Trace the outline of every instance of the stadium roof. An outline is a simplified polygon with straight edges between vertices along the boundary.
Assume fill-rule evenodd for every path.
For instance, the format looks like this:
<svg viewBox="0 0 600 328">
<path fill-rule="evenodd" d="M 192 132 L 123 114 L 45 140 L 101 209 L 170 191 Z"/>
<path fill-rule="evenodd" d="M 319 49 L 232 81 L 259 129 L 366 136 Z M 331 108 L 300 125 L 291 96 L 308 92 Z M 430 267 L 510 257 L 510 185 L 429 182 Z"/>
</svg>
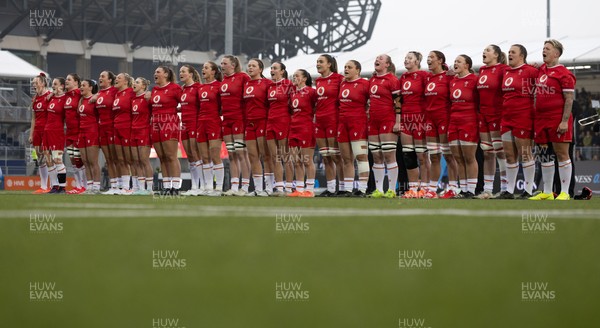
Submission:
<svg viewBox="0 0 600 328">
<path fill-rule="evenodd" d="M 177 48 L 180 52 L 185 50 L 224 53 L 225 1 L 205 0 L 89 0 L 71 1 L 37 0 L 33 1 L 7 1 L 0 13 L 0 42 L 7 36 L 19 36 L 40 37 L 40 44 L 51 44 L 55 39 L 83 41 L 92 49 L 97 43 L 127 45 L 133 50 L 143 47 L 162 47 Z M 298 52 L 323 51 L 345 51 L 354 49 L 364 44 L 370 39 L 382 0 L 335 0 L 331 1 L 311 0 L 246 0 L 234 1 L 233 22 L 233 53 L 273 59 L 294 57 Z"/>
<path fill-rule="evenodd" d="M 373 64 L 376 57 L 380 54 L 386 54 L 390 55 L 399 73 L 404 70 L 403 61 L 407 52 L 414 50 L 419 51 L 423 54 L 424 58 L 421 64 L 422 68 L 426 69 L 426 58 L 430 50 L 440 50 L 446 55 L 446 61 L 450 66 L 459 54 L 467 54 L 472 58 L 476 69 L 483 64 L 481 58 L 483 50 L 487 45 L 483 44 L 453 44 L 441 45 L 436 49 L 414 49 L 409 45 L 390 45 L 389 49 L 374 48 L 367 44 L 351 52 L 333 53 L 338 63 L 338 68 L 342 73 L 345 62 L 351 59 L 361 62 L 363 76 L 371 75 L 373 71 Z M 600 64 L 600 37 L 586 38 L 559 38 L 564 47 L 564 53 L 559 62 L 568 67 L 578 66 L 578 70 L 583 70 L 586 64 Z M 284 62 L 290 70 L 305 69 L 313 75 L 317 75 L 315 64 L 319 54 L 298 55 Z M 541 54 L 544 40 L 521 42 L 528 50 L 527 62 L 542 62 Z M 516 42 L 503 41 L 497 44 L 506 53 L 509 47 Z"/>
<path fill-rule="evenodd" d="M 9 79 L 29 79 L 34 77 L 38 75 L 42 70 L 35 66 L 22 59 L 8 51 L 0 50 L 0 63 L 3 63 L 0 66 L 0 78 Z"/>
</svg>

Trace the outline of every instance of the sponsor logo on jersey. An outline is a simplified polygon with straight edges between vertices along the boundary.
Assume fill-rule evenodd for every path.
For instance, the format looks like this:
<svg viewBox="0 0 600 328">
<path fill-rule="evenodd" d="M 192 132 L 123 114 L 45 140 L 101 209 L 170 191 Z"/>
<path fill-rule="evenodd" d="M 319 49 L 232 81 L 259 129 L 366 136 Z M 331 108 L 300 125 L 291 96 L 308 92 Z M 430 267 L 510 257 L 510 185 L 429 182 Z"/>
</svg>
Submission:
<svg viewBox="0 0 600 328">
<path fill-rule="evenodd" d="M 228 84 L 224 83 L 223 85 L 222 83 L 221 90 L 222 92 L 226 92 L 228 88 Z"/>
<path fill-rule="evenodd" d="M 345 89 L 344 91 L 343 89 L 342 96 L 343 98 L 347 98 L 348 97 L 350 92 L 349 89 Z"/>
<path fill-rule="evenodd" d="M 410 81 L 406 81 L 403 85 L 403 89 L 405 90 L 409 90 L 411 86 L 411 82 Z"/>
<path fill-rule="evenodd" d="M 434 82 L 432 82 L 428 84 L 427 87 L 427 91 L 431 92 L 432 91 L 435 89 L 436 85 Z"/>
<path fill-rule="evenodd" d="M 453 93 L 453 98 L 458 99 L 461 97 L 462 93 L 463 92 L 459 89 L 456 89 Z"/>
<path fill-rule="evenodd" d="M 82 113 L 84 112 L 84 105 L 80 105 L 82 106 L 79 106 L 79 112 Z"/>
<path fill-rule="evenodd" d="M 378 89 L 378 86 L 377 85 L 373 85 L 370 90 L 371 92 L 371 94 L 376 94 Z"/>
<path fill-rule="evenodd" d="M 42 107 L 42 103 L 40 102 L 38 103 L 37 103 L 36 107 L 37 109 L 41 109 Z"/>
<path fill-rule="evenodd" d="M 324 92 L 325 92 L 325 88 L 322 86 L 321 86 L 317 89 L 317 93 L 319 96 L 323 96 Z"/>
<path fill-rule="evenodd" d="M 159 103 L 160 101 L 160 95 L 156 95 L 153 99 L 154 104 L 155 103 Z"/>
<path fill-rule="evenodd" d="M 205 99 L 206 99 L 208 94 L 205 90 L 201 95 L 202 98 Z"/>
<path fill-rule="evenodd" d="M 513 78 L 511 77 L 509 77 L 505 80 L 504 85 L 508 87 L 509 86 L 513 83 Z"/>
<path fill-rule="evenodd" d="M 132 110 L 135 112 L 138 110 L 138 105 L 136 105 L 138 104 L 134 105 Z"/>
<path fill-rule="evenodd" d="M 72 98 L 68 97 L 70 98 L 67 98 L 66 105 L 70 105 L 72 101 Z"/>
<path fill-rule="evenodd" d="M 292 105 L 295 109 L 296 108 L 298 107 L 299 101 L 298 99 L 294 99 L 292 103 Z"/>
<path fill-rule="evenodd" d="M 544 74 L 540 77 L 539 81 L 542 83 L 545 83 L 547 81 L 548 77 L 546 74 Z"/>
<path fill-rule="evenodd" d="M 113 107 L 119 106 L 118 105 L 120 101 L 120 99 L 118 98 L 114 100 L 113 103 Z"/>
<path fill-rule="evenodd" d="M 246 88 L 246 94 L 251 94 L 253 91 L 254 90 L 253 86 L 248 86 L 250 87 Z"/>
<path fill-rule="evenodd" d="M 181 102 L 184 102 L 186 100 L 187 96 L 187 95 L 185 92 L 181 97 Z"/>
<path fill-rule="evenodd" d="M 275 97 L 276 93 L 276 90 L 272 90 L 269 94 L 269 97 Z"/>
<path fill-rule="evenodd" d="M 487 80 L 487 75 L 482 75 L 479 80 L 479 84 L 485 84 Z"/>
<path fill-rule="evenodd" d="M 52 109 L 54 109 L 55 105 L 53 102 L 52 104 L 50 104 L 49 108 Z"/>
<path fill-rule="evenodd" d="M 98 105 L 102 104 L 104 99 L 103 97 L 99 97 L 96 102 Z"/>
</svg>

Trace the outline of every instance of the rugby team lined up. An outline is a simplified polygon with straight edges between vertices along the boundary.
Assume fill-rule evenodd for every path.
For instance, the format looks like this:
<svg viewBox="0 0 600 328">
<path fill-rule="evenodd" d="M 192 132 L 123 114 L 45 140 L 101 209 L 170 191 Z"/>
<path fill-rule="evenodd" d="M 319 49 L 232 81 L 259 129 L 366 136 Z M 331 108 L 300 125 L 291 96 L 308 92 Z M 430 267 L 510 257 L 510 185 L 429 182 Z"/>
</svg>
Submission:
<svg viewBox="0 0 600 328">
<path fill-rule="evenodd" d="M 482 54 L 483 64 L 476 75 L 470 56 L 460 54 L 449 66 L 442 51 L 430 51 L 426 59 L 428 70 L 421 69 L 422 53 L 409 51 L 404 60 L 405 72 L 398 78 L 392 58 L 384 53 L 375 58 L 373 75 L 369 79 L 361 78 L 361 64 L 353 59 L 345 63 L 340 75 L 335 57 L 327 54 L 318 57 L 316 66 L 319 76 L 315 79 L 304 69 L 288 72 L 283 62 L 273 62 L 267 79 L 263 61 L 251 58 L 244 73 L 237 57 L 226 54 L 219 63 L 205 62 L 200 71 L 186 63 L 179 68 L 180 85 L 176 81 L 176 74 L 169 66 L 158 66 L 154 72 L 154 87 L 146 78 L 102 70 L 97 81 L 80 77 L 74 73 L 51 79 L 42 73 L 33 80 L 36 92 L 32 102 L 32 126 L 29 141 L 39 155 L 41 188 L 34 193 L 100 194 L 101 170 L 98 163 L 99 151 L 103 152 L 110 178 L 110 189 L 102 193 L 113 195 L 179 194 L 182 183 L 178 150 L 180 141 L 188 156 L 192 186 L 183 195 L 315 197 L 315 146 L 322 158 L 327 189 L 316 197 L 429 198 L 483 198 L 549 200 L 567 200 L 572 167 L 568 152 L 572 137 L 573 118 L 571 112 L 576 79 L 574 75 L 558 62 L 564 48 L 558 40 L 546 40 L 544 44 L 541 65 L 527 65 L 527 49 L 519 44 L 512 45 L 505 55 L 497 45 L 486 46 Z M 152 145 L 160 161 L 163 187 L 153 191 L 153 171 L 149 159 Z M 76 187 L 66 192 L 66 167 L 62 160 L 65 149 L 74 168 Z M 225 172 L 220 154 L 223 142 L 228 151 L 230 188 L 223 191 Z M 483 150 L 483 191 L 474 195 L 478 180 L 477 147 Z M 541 161 L 544 189 L 534 196 L 535 160 Z M 442 156 L 448 167 L 448 184 L 443 190 L 438 187 Z M 525 192 L 515 196 L 515 186 L 520 165 L 523 171 Z M 552 190 L 557 159 L 561 190 Z M 497 165 L 499 170 L 501 191 L 492 194 Z M 398 181 L 399 166 L 407 171 L 408 181 Z M 369 174 L 374 177 L 375 187 L 367 193 Z M 400 184 L 408 186 L 400 196 L 395 187 Z M 401 161 L 395 155 L 400 147 L 402 152 Z M 255 188 L 249 190 L 251 177 Z M 372 166 L 368 160 L 369 151 L 372 156 Z M 389 188 L 384 190 L 386 176 Z"/>
</svg>

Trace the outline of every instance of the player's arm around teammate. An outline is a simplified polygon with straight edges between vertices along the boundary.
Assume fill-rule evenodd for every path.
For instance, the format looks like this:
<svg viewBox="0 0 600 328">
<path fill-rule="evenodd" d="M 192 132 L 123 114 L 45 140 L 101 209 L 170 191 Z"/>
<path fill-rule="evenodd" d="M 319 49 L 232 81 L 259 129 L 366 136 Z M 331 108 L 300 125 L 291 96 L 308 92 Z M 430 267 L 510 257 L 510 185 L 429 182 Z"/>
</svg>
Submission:
<svg viewBox="0 0 600 328">
<path fill-rule="evenodd" d="M 136 168 L 138 175 L 138 190 L 134 191 L 134 195 L 148 195 L 152 194 L 153 186 L 153 170 L 150 163 L 151 143 L 151 106 L 149 101 L 151 94 L 148 90 L 150 82 L 146 79 L 142 77 L 138 77 L 134 82 L 133 89 L 135 96 L 132 101 L 131 142 L 132 159 Z"/>
<path fill-rule="evenodd" d="M 77 110 L 79 126 L 78 146 L 81 154 L 81 158 L 86 169 L 85 172 L 87 180 L 87 185 L 84 194 L 100 194 L 101 173 L 98 161 L 99 149 L 99 137 L 98 114 L 94 103 L 89 100 L 98 92 L 98 86 L 95 80 L 88 79 L 81 82 L 81 99 Z"/>
<path fill-rule="evenodd" d="M 458 176 L 460 180 L 460 188 L 462 189 L 457 196 L 459 198 L 473 198 L 477 183 L 478 173 L 478 167 L 475 155 L 477 146 L 479 139 L 477 125 L 477 110 L 479 102 L 476 86 L 477 80 L 472 68 L 472 59 L 468 56 L 463 54 L 458 56 L 454 62 L 454 71 L 457 73 L 451 83 L 450 92 L 452 101 L 448 137 L 451 151 L 456 159 L 458 166 Z"/>
<path fill-rule="evenodd" d="M 428 56 L 427 61 L 428 66 L 432 75 L 428 77 L 425 93 L 427 124 L 427 145 L 431 162 L 429 178 L 429 189 L 423 198 L 437 198 L 437 186 L 439 178 L 441 174 L 441 156 L 443 155 L 447 165 L 448 173 L 448 184 L 444 192 L 439 195 L 443 198 L 451 198 L 456 196 L 458 186 L 457 173 L 457 164 L 450 150 L 448 139 L 448 131 L 450 111 L 450 81 L 454 78 L 447 74 L 448 68 L 445 62 L 446 60 L 445 55 L 439 51 L 431 51 Z"/>
<path fill-rule="evenodd" d="M 177 108 L 182 92 L 182 88 L 176 84 L 175 78 L 175 74 L 169 67 L 163 66 L 159 66 L 154 73 L 155 85 L 152 91 L 151 99 L 152 103 L 152 141 L 157 154 L 160 159 L 163 177 L 163 194 L 178 195 L 181 184 L 181 168 L 177 154 L 180 128 L 180 120 L 177 112 Z"/>
<path fill-rule="evenodd" d="M 289 109 L 290 97 L 293 90 L 293 83 L 288 79 L 288 75 L 285 64 L 278 62 L 272 63 L 270 72 L 273 83 L 269 88 L 269 109 L 267 123 L 267 132 L 266 137 L 273 169 L 275 182 L 275 191 L 272 196 L 284 196 L 284 167 L 286 180 L 285 190 L 291 192 L 293 180 L 293 165 L 289 159 L 288 136 L 291 118 Z M 269 178 L 265 174 L 265 179 Z"/>
<path fill-rule="evenodd" d="M 506 191 L 506 162 L 501 135 L 501 122 L 503 109 L 502 94 L 502 81 L 505 71 L 509 68 L 506 64 L 506 56 L 497 45 L 492 45 L 487 46 L 484 50 L 482 56 L 484 66 L 480 68 L 477 86 L 480 101 L 479 110 L 479 122 L 480 146 L 483 152 L 484 161 L 483 165 L 484 185 L 484 191 L 475 197 L 479 199 L 487 199 L 499 196 L 499 194 L 494 195 L 493 191 L 496 169 L 496 160 L 498 164 L 500 176 L 501 191 Z"/>
<path fill-rule="evenodd" d="M 245 138 L 250 162 L 254 185 L 254 191 L 246 196 L 269 196 L 273 191 L 271 176 L 269 176 L 266 186 L 266 191 L 263 182 L 266 172 L 272 173 L 270 154 L 265 140 L 267 119 L 268 95 L 268 89 L 273 82 L 263 76 L 264 64 L 259 58 L 254 58 L 249 60 L 247 67 L 247 72 L 250 77 L 244 88 L 244 98 L 246 109 L 246 117 Z M 264 173 L 263 166 L 261 159 L 264 161 Z"/>
<path fill-rule="evenodd" d="M 502 83 L 503 97 L 503 112 L 501 124 L 501 130 L 504 149 L 506 156 L 507 190 L 502 192 L 497 198 L 502 199 L 513 199 L 520 161 L 523 169 L 524 181 L 524 191 L 519 198 L 528 198 L 532 196 L 535 173 L 535 162 L 533 154 L 533 117 L 534 113 L 533 100 L 535 89 L 535 80 L 538 75 L 538 69 L 526 63 L 527 51 L 523 45 L 516 44 L 511 46 L 508 55 L 509 68 L 505 72 Z"/>
<path fill-rule="evenodd" d="M 196 143 L 197 121 L 199 108 L 198 95 L 198 90 L 200 86 L 200 75 L 194 67 L 188 64 L 184 64 L 179 70 L 179 76 L 180 80 L 183 84 L 182 89 L 183 89 L 180 100 L 180 107 L 182 124 L 181 131 L 181 141 L 186 152 L 191 178 L 191 189 L 183 193 L 183 195 L 190 196 L 196 196 L 202 193 L 199 188 L 200 184 L 204 188 L 206 183 L 203 178 L 203 160 L 210 162 L 208 158 L 201 158 L 198 152 L 198 147 Z"/>
<path fill-rule="evenodd" d="M 198 147 L 198 151 L 203 161 L 203 175 L 209 189 L 202 194 L 209 196 L 222 196 L 224 177 L 224 166 L 221 159 L 222 135 L 222 127 L 219 112 L 221 104 L 220 97 L 220 92 L 222 77 L 220 69 L 216 63 L 210 61 L 203 64 L 202 75 L 205 83 L 200 86 L 198 93 L 198 97 L 200 105 L 198 117 L 196 139 Z M 213 180 L 215 180 L 214 190 L 213 188 Z M 205 159 L 209 160 L 207 163 Z"/>
<path fill-rule="evenodd" d="M 536 81 L 535 104 L 535 118 L 534 123 L 535 133 L 534 140 L 541 149 L 540 158 L 542 166 L 542 175 L 545 191 L 529 199 L 536 200 L 570 200 L 568 190 L 572 173 L 572 165 L 569 155 L 569 146 L 572 141 L 573 118 L 572 111 L 576 78 L 569 70 L 559 63 L 559 59 L 563 52 L 563 46 L 559 41 L 551 39 L 544 42 L 544 46 L 542 54 L 544 63 L 540 68 Z M 554 179 L 555 163 L 554 165 L 555 156 L 558 161 L 558 167 L 561 190 L 559 195 L 555 199 L 552 191 Z M 552 148 L 547 147 L 551 142 Z M 553 148 L 554 154 L 549 150 Z"/>
<path fill-rule="evenodd" d="M 324 54 L 318 57 L 316 65 L 317 70 L 320 75 L 316 80 L 316 90 L 318 97 L 316 108 L 315 123 L 315 132 L 317 145 L 323 162 L 327 184 L 327 190 L 318 196 L 321 197 L 327 197 L 334 196 L 336 187 L 336 175 L 339 183 L 339 194 L 345 197 L 346 191 L 342 182 L 343 176 L 343 165 L 336 137 L 337 135 L 337 124 L 339 108 L 338 98 L 340 83 L 344 77 L 338 73 L 337 62 L 335 58 L 328 54 Z"/>
<path fill-rule="evenodd" d="M 30 131 L 29 142 L 34 148 L 38 156 L 39 170 L 41 185 L 39 189 L 34 192 L 34 194 L 41 194 L 49 192 L 50 188 L 48 186 L 48 168 L 42 145 L 44 137 L 44 132 L 48 114 L 48 105 L 49 101 L 48 97 L 52 92 L 47 88 L 48 80 L 45 74 L 42 73 L 33 79 L 32 84 L 35 89 L 35 94 L 32 100 L 32 111 L 33 111 Z"/>
<path fill-rule="evenodd" d="M 370 196 L 374 198 L 395 198 L 398 179 L 398 165 L 396 159 L 398 136 L 394 131 L 395 126 L 399 132 L 399 127 L 401 111 L 401 105 L 399 101 L 400 93 L 400 84 L 398 79 L 395 75 L 396 68 L 389 55 L 381 54 L 375 59 L 373 76 L 369 81 L 369 87 L 370 103 L 367 128 L 369 148 L 373 156 L 373 171 L 376 188 Z M 388 174 L 388 191 L 383 191 L 386 165 Z"/>
<path fill-rule="evenodd" d="M 411 51 L 405 56 L 404 65 L 407 70 L 400 78 L 402 101 L 402 109 L 400 133 L 403 154 L 404 164 L 407 170 L 409 183 L 409 189 L 403 196 L 403 198 L 421 198 L 425 196 L 425 188 L 429 182 L 428 176 L 429 166 L 429 160 L 427 152 L 425 132 L 426 121 L 424 107 L 424 95 L 426 80 L 428 73 L 420 70 L 420 66 L 422 59 L 422 54 L 415 51 Z M 420 189 L 420 180 L 423 184 Z"/>
<path fill-rule="evenodd" d="M 306 70 L 301 69 L 294 72 L 293 79 L 296 89 L 292 96 L 291 101 L 292 118 L 291 120 L 289 138 L 290 156 L 295 168 L 295 178 L 296 190 L 286 195 L 289 197 L 314 197 L 315 169 L 313 159 L 315 143 L 314 128 L 314 112 L 317 99 L 316 91 L 312 87 L 312 79 L 310 75 Z"/>
<path fill-rule="evenodd" d="M 61 77 L 53 79 L 52 86 L 53 93 L 49 96 L 50 98 L 48 106 L 48 116 L 44 134 L 43 146 L 52 188 L 48 193 L 66 193 L 66 169 L 63 161 L 63 157 L 65 146 L 65 116 L 64 112 L 65 98 L 65 79 Z"/>
</svg>

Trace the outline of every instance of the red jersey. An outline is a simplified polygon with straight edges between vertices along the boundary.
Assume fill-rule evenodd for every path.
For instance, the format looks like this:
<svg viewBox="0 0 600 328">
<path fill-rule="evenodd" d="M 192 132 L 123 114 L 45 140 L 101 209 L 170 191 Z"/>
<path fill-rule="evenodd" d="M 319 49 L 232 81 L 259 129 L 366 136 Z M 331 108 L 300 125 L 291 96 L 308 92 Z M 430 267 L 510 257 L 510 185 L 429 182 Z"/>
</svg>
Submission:
<svg viewBox="0 0 600 328">
<path fill-rule="evenodd" d="M 370 95 L 370 105 L 369 114 L 371 120 L 394 119 L 395 111 L 394 106 L 393 95 L 400 93 L 400 82 L 391 72 L 383 75 L 375 75 L 369 80 L 370 88 L 369 87 Z"/>
<path fill-rule="evenodd" d="M 344 77 L 338 73 L 333 72 L 328 77 L 318 77 L 316 80 L 316 92 L 318 96 L 316 107 L 316 118 L 327 117 L 333 116 L 337 117 L 339 104 L 338 101 L 339 91 L 340 85 Z"/>
<path fill-rule="evenodd" d="M 222 115 L 224 119 L 228 119 L 241 120 L 245 118 L 245 111 L 243 101 L 243 91 L 245 84 L 251 79 L 246 73 L 238 72 L 229 76 L 225 75 L 221 84 L 221 92 L 220 94 L 222 110 Z"/>
<path fill-rule="evenodd" d="M 196 82 L 191 85 L 184 85 L 182 91 L 180 99 L 181 111 L 181 116 L 182 122 L 193 123 L 194 127 L 197 119 L 199 107 L 198 94 L 198 90 L 202 84 Z"/>
<path fill-rule="evenodd" d="M 47 110 L 49 102 L 47 98 L 52 92 L 48 90 L 41 95 L 36 95 L 33 101 L 32 107 L 35 117 L 35 121 L 34 130 L 43 131 L 45 127 L 47 120 L 47 114 L 48 116 Z"/>
<path fill-rule="evenodd" d="M 286 117 L 290 117 L 289 109 L 290 99 L 294 87 L 291 81 L 287 79 L 282 79 L 282 80 L 272 83 L 269 88 L 268 93 L 269 108 L 268 115 L 268 120 L 275 120 L 279 118 Z"/>
<path fill-rule="evenodd" d="M 317 93 L 313 87 L 306 86 L 301 89 L 294 91 L 291 96 L 291 104 L 292 114 L 290 128 L 305 128 L 310 127 L 313 122 L 315 104 L 317 104 Z"/>
<path fill-rule="evenodd" d="M 65 115 L 65 120 L 68 134 L 78 134 L 79 126 L 77 110 L 81 96 L 81 89 L 77 88 L 66 92 L 66 98 L 64 107 Z"/>
<path fill-rule="evenodd" d="M 343 80 L 340 86 L 339 103 L 339 113 L 340 117 L 358 118 L 362 118 L 366 119 L 366 108 L 369 97 L 369 81 L 363 78 L 359 78 L 352 81 Z"/>
<path fill-rule="evenodd" d="M 447 75 L 446 71 L 442 72 L 428 77 L 424 95 L 425 97 L 425 110 L 430 112 L 439 111 L 448 112 L 451 103 L 450 100 L 450 83 L 454 77 Z"/>
<path fill-rule="evenodd" d="M 131 113 L 132 120 L 131 121 L 131 128 L 134 129 L 150 128 L 150 123 L 151 105 L 149 101 L 145 99 L 145 92 L 139 95 L 135 95 L 131 102 L 132 108 Z"/>
<path fill-rule="evenodd" d="M 425 87 L 429 73 L 421 70 L 413 72 L 406 72 L 401 75 L 400 80 L 402 100 L 402 112 L 405 114 L 417 114 L 422 112 L 425 106 L 424 97 Z"/>
<path fill-rule="evenodd" d="M 271 80 L 264 78 L 254 80 L 250 80 L 245 84 L 243 97 L 245 102 L 246 114 L 248 120 L 253 120 L 266 119 L 267 117 L 268 99 L 268 89 L 273 83 Z"/>
<path fill-rule="evenodd" d="M 476 86 L 477 84 L 477 75 L 470 73 L 463 77 L 456 75 L 450 84 L 451 103 L 451 116 L 459 116 L 476 117 L 479 104 L 478 94 Z"/>
<path fill-rule="evenodd" d="M 65 114 L 64 109 L 66 98 L 66 94 L 59 96 L 53 95 L 49 101 L 48 110 L 48 114 L 47 121 L 45 127 L 45 131 L 58 130 L 64 131 L 65 119 Z"/>
<path fill-rule="evenodd" d="M 120 129 L 131 128 L 131 119 L 132 100 L 135 96 L 135 93 L 132 88 L 125 88 L 125 89 L 117 93 L 113 102 L 113 107 L 112 109 L 115 114 L 113 118 L 114 122 L 114 127 Z"/>
<path fill-rule="evenodd" d="M 525 110 L 533 114 L 533 100 L 535 89 L 535 80 L 538 75 L 538 69 L 528 64 L 524 64 L 515 68 L 509 68 L 505 71 L 502 84 L 503 98 L 503 107 L 506 111 Z"/>
<path fill-rule="evenodd" d="M 182 92 L 182 88 L 178 85 L 170 82 L 165 85 L 161 87 L 157 85 L 153 87 L 151 96 L 152 112 L 153 115 L 168 114 L 177 114 L 177 106 L 181 97 Z"/>
<path fill-rule="evenodd" d="M 207 120 L 219 122 L 221 120 L 220 117 L 219 111 L 221 107 L 221 100 L 220 96 L 221 88 L 221 82 L 217 80 L 212 81 L 212 82 L 201 85 L 198 90 L 198 95 L 200 104 L 200 108 L 198 116 L 198 120 Z"/>
<path fill-rule="evenodd" d="M 510 68 L 508 65 L 502 64 L 498 64 L 491 66 L 484 66 L 480 68 L 477 86 L 480 102 L 480 113 L 484 115 L 501 116 L 502 112 L 503 97 L 502 90 L 502 81 L 505 71 Z"/>
<path fill-rule="evenodd" d="M 98 132 L 98 113 L 95 104 L 89 102 L 92 96 L 91 94 L 88 98 L 82 96 L 81 103 L 79 106 L 77 111 L 79 122 L 79 127 L 80 131 L 89 132 Z"/>
<path fill-rule="evenodd" d="M 544 63 L 539 70 L 538 78 L 536 80 L 535 102 L 536 118 L 544 118 L 548 120 L 556 120 L 562 117 L 564 102 L 565 104 L 563 92 L 574 92 L 576 81 L 575 76 L 567 69 L 562 65 L 557 65 L 553 67 L 548 67 Z"/>
<path fill-rule="evenodd" d="M 105 89 L 100 90 L 97 94 L 96 106 L 99 116 L 99 124 L 102 126 L 113 126 L 113 116 L 112 107 L 114 99 L 118 90 L 116 87 L 112 86 Z"/>
</svg>

